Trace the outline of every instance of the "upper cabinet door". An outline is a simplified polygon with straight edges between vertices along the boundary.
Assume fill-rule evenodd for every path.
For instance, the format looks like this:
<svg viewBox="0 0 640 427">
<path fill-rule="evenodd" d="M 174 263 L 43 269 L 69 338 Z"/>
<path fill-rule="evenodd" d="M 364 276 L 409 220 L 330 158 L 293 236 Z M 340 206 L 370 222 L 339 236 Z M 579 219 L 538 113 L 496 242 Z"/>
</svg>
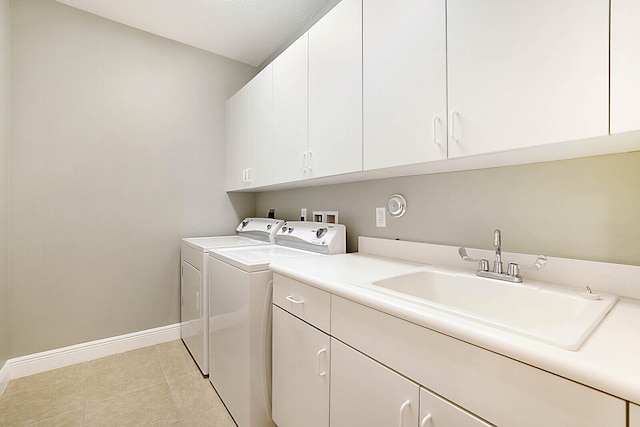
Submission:
<svg viewBox="0 0 640 427">
<path fill-rule="evenodd" d="M 316 24 L 309 31 L 309 152 L 307 156 L 307 176 L 318 177 L 358 171 L 362 168 L 362 0 L 342 0 Z"/>
<path fill-rule="evenodd" d="M 246 175 L 248 146 L 249 124 L 249 87 L 245 86 L 228 100 L 226 106 L 226 126 L 225 159 L 225 187 L 228 191 L 242 189 L 246 187 Z"/>
<path fill-rule="evenodd" d="M 254 187 L 272 184 L 273 135 L 273 77 L 272 66 L 268 65 L 249 84 L 249 117 L 248 124 L 249 128 L 248 145 L 248 168 L 246 175 L 247 187 Z"/>
<path fill-rule="evenodd" d="M 273 97 L 274 119 L 274 164 L 278 166 L 273 169 L 274 184 L 304 179 L 304 171 L 300 162 L 302 153 L 306 153 L 308 145 L 308 33 L 305 33 L 273 61 Z"/>
<path fill-rule="evenodd" d="M 399 0 L 395 1 L 363 0 L 363 158 L 365 170 L 445 159 L 447 155 L 446 59 L 446 17 L 444 0 Z"/>
<path fill-rule="evenodd" d="M 610 113 L 611 127 L 610 131 L 612 134 L 640 129 L 640 78 L 640 29 L 637 24 L 640 20 L 640 3 L 636 0 L 612 0 L 611 5 L 611 109 Z"/>
<path fill-rule="evenodd" d="M 488 2 L 464 0 L 447 0 L 449 142 L 448 149 L 451 158 L 606 135 L 608 131 L 608 66 L 609 0 L 544 0 L 532 2 L 497 0 Z"/>
</svg>

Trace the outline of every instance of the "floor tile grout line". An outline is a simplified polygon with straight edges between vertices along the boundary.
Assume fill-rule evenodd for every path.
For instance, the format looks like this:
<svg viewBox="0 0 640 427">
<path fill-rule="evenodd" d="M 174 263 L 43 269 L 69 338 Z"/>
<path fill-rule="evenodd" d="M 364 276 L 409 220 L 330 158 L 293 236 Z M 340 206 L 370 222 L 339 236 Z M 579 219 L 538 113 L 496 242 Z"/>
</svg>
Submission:
<svg viewBox="0 0 640 427">
<path fill-rule="evenodd" d="M 76 409 L 58 414 L 51 417 L 45 418 L 29 424 L 24 426 L 25 427 L 37 427 L 38 425 L 39 424 L 62 417 L 77 411 L 79 411 L 82 409 Z"/>
<path fill-rule="evenodd" d="M 163 372 L 166 384 L 170 394 L 177 413 L 179 416 L 178 420 L 176 420 L 176 425 L 178 422 L 182 424 L 182 420 L 185 418 L 180 409 L 175 396 L 173 388 L 171 386 L 168 375 L 161 357 L 160 356 L 160 347 L 159 349 L 160 344 L 156 344 L 154 347 L 155 349 L 157 358 Z"/>
<path fill-rule="evenodd" d="M 84 390 L 84 403 L 80 419 L 80 427 L 84 427 L 84 419 L 86 411 L 88 399 L 89 385 L 89 378 L 90 370 L 89 361 L 85 362 L 86 366 L 85 367 Z"/>
</svg>

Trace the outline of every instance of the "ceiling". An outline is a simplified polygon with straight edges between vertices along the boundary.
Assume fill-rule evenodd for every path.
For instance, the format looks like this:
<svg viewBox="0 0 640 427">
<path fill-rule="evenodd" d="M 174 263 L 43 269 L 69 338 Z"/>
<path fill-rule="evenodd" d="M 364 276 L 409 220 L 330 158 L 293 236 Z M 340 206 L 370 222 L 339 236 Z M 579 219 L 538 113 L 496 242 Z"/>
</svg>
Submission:
<svg viewBox="0 0 640 427">
<path fill-rule="evenodd" d="M 331 6 L 335 4 L 337 0 L 56 0 L 56 1 L 135 28 L 193 46 L 254 66 L 259 66 L 286 43 L 290 42 Z"/>
</svg>

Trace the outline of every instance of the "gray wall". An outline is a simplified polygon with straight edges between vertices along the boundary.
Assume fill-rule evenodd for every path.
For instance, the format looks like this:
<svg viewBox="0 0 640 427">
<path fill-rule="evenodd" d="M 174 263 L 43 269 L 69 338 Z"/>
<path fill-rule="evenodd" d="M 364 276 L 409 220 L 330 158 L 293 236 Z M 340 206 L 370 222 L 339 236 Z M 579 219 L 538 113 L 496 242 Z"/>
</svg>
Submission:
<svg viewBox="0 0 640 427">
<path fill-rule="evenodd" d="M 225 101 L 255 74 L 255 68 L 109 21 L 49 0 L 13 0 L 11 13 L 12 137 L 10 154 L 9 249 L 9 339 L 11 357 L 175 323 L 179 321 L 179 238 L 186 236 L 232 233 L 239 220 L 255 211 L 254 195 L 227 195 L 223 190 L 223 146 L 225 131 Z"/>
<path fill-rule="evenodd" d="M 270 207 L 276 209 L 277 217 L 296 220 L 302 207 L 312 210 L 338 210 L 340 221 L 347 226 L 348 251 L 357 251 L 357 235 L 491 249 L 494 228 L 501 228 L 503 249 L 508 251 L 636 265 L 640 265 L 640 152 L 518 166 L 400 178 L 272 192 L 258 194 L 256 204 L 258 214 L 265 214 Z M 387 216 L 387 228 L 375 228 L 375 207 L 383 207 L 393 193 L 402 193 L 407 200 L 408 209 L 405 216 L 395 219 Z"/>
<path fill-rule="evenodd" d="M 8 358 L 8 344 L 6 336 L 6 331 L 8 318 L 7 314 L 8 308 L 7 304 L 8 274 L 7 270 L 8 250 L 7 238 L 8 234 L 8 154 L 10 131 L 9 125 L 10 121 L 10 0 L 0 0 L 0 368 Z"/>
</svg>

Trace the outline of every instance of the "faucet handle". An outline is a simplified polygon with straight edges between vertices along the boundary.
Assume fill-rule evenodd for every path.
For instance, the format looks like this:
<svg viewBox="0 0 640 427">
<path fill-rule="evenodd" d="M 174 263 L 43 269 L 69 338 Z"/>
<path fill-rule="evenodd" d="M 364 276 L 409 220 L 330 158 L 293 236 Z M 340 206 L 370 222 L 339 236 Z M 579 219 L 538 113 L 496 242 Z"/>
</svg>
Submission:
<svg viewBox="0 0 640 427">
<path fill-rule="evenodd" d="M 520 266 L 516 263 L 509 263 L 508 266 L 507 274 L 510 276 L 514 277 L 518 277 L 520 274 Z"/>
<path fill-rule="evenodd" d="M 533 264 L 529 265 L 520 265 L 519 267 L 520 269 L 524 269 L 539 270 L 545 267 L 547 262 L 547 257 L 543 255 L 538 255 L 535 262 Z"/>
<path fill-rule="evenodd" d="M 479 270 L 484 271 L 489 271 L 489 263 L 487 259 L 476 259 L 469 257 L 466 251 L 466 248 L 462 247 L 460 247 L 458 252 L 459 252 L 460 257 L 465 261 L 473 262 L 477 262 Z"/>
<path fill-rule="evenodd" d="M 528 265 L 519 265 L 516 263 L 509 263 L 508 266 L 507 274 L 512 277 L 520 277 L 520 269 L 526 269 L 539 270 L 546 266 L 547 261 L 547 257 L 543 255 L 538 255 L 536 261 L 534 264 Z"/>
</svg>

